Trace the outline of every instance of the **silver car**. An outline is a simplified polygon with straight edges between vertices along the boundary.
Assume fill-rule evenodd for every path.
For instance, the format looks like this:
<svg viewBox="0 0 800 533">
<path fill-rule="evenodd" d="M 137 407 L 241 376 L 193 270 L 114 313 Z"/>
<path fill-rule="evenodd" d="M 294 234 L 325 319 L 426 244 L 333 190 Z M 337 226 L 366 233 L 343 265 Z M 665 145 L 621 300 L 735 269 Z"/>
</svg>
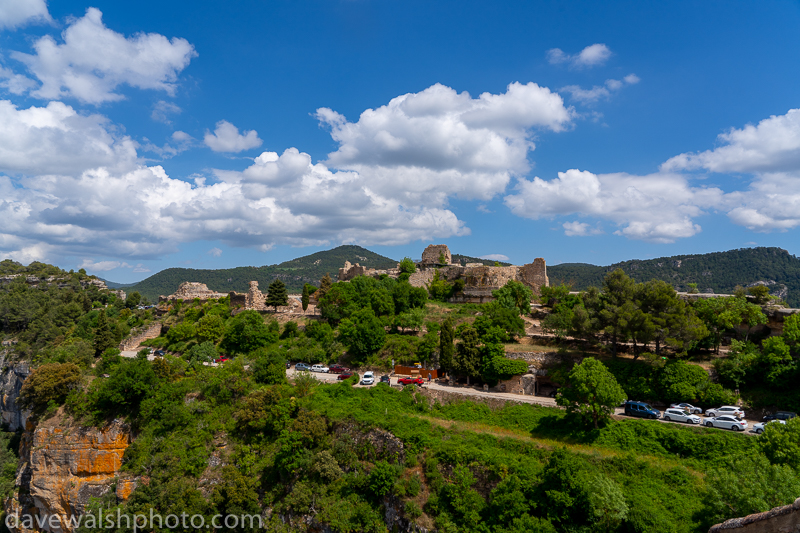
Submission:
<svg viewBox="0 0 800 533">
<path fill-rule="evenodd" d="M 758 434 L 760 434 L 764 432 L 765 428 L 766 425 L 771 423 L 778 422 L 781 424 L 785 424 L 787 423 L 783 420 L 771 420 L 767 422 L 765 422 L 757 423 L 753 425 L 752 431 Z"/>
<path fill-rule="evenodd" d="M 664 411 L 662 418 L 666 421 L 670 421 L 683 422 L 693 424 L 701 424 L 701 418 L 695 414 L 692 414 L 680 408 L 669 408 Z"/>
<path fill-rule="evenodd" d="M 738 420 L 735 416 L 729 415 L 720 415 L 720 416 L 703 419 L 703 423 L 708 427 L 714 427 L 724 429 L 730 429 L 734 431 L 743 431 L 748 428 L 748 423 L 743 420 Z"/>
<path fill-rule="evenodd" d="M 314 372 L 326 373 L 330 370 L 329 369 L 326 365 L 322 364 L 315 364 L 311 367 L 311 371 Z"/>
<path fill-rule="evenodd" d="M 684 402 L 684 403 L 671 404 L 669 407 L 683 410 L 693 414 L 703 414 L 703 409 Z"/>
<path fill-rule="evenodd" d="M 733 416 L 737 418 L 745 418 L 745 413 L 741 408 L 734 406 L 721 406 L 723 407 L 708 409 L 705 414 L 709 417 L 716 417 L 722 415 L 728 415 Z"/>
</svg>

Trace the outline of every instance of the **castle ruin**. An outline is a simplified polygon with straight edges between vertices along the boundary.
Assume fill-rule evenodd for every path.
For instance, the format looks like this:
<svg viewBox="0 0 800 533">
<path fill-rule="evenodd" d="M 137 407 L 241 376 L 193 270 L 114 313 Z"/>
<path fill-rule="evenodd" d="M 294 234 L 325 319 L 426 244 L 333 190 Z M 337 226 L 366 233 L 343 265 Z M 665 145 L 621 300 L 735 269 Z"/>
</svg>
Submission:
<svg viewBox="0 0 800 533">
<path fill-rule="evenodd" d="M 433 279 L 437 270 L 441 279 L 452 282 L 460 279 L 464 281 L 464 289 L 449 300 L 454 303 L 485 303 L 493 300 L 492 292 L 502 287 L 510 280 L 521 282 L 532 290 L 535 295 L 539 295 L 541 286 L 550 286 L 546 271 L 546 264 L 544 258 L 537 258 L 531 263 L 521 266 L 486 266 L 481 263 L 469 263 L 465 266 L 452 263 L 452 255 L 447 245 L 429 245 L 423 252 L 421 260 L 416 264 L 417 271 L 410 276 L 409 283 L 416 287 L 426 287 Z M 396 269 L 378 270 L 361 266 L 357 263 L 353 265 L 347 261 L 343 268 L 339 269 L 338 281 L 348 281 L 359 275 L 378 277 L 383 274 L 397 278 L 400 272 L 399 263 Z"/>
</svg>

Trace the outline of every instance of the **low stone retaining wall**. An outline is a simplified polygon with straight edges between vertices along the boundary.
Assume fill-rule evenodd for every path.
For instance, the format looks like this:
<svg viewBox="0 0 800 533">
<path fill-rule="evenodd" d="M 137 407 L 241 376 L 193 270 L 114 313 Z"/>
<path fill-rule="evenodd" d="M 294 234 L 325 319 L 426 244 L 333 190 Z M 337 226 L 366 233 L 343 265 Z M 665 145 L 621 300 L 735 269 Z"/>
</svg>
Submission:
<svg viewBox="0 0 800 533">
<path fill-rule="evenodd" d="M 775 508 L 765 512 L 753 514 L 740 518 L 734 518 L 713 526 L 709 529 L 709 533 L 745 533 L 800 532 L 800 497 L 792 504 Z"/>
<path fill-rule="evenodd" d="M 154 322 L 143 331 L 122 341 L 119 345 L 119 350 L 122 351 L 130 350 L 136 348 L 142 342 L 160 336 L 162 325 L 160 322 Z"/>
<path fill-rule="evenodd" d="M 472 395 L 455 392 L 420 387 L 417 392 L 428 401 L 429 405 L 433 405 L 436 401 L 440 404 L 445 405 L 456 402 L 470 401 L 476 403 L 485 405 L 494 410 L 502 409 L 506 404 L 511 403 L 529 405 L 533 403 L 509 398 L 491 398 L 483 396 Z"/>
</svg>

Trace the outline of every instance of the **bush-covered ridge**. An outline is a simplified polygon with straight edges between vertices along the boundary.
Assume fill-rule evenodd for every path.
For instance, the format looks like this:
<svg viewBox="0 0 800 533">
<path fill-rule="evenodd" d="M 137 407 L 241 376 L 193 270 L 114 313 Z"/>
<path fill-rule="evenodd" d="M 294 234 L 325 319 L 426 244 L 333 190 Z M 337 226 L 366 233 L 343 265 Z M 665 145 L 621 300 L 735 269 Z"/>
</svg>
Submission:
<svg viewBox="0 0 800 533">
<path fill-rule="evenodd" d="M 606 274 L 619 268 L 639 282 L 657 279 L 668 282 L 678 290 L 688 290 L 690 283 L 696 283 L 701 292 L 708 289 L 720 294 L 732 294 L 736 285 L 745 286 L 758 281 L 773 281 L 778 285 L 784 284 L 788 289 L 787 303 L 794 307 L 800 307 L 800 259 L 778 247 L 756 247 L 704 254 L 682 255 L 645 260 L 630 260 L 607 266 L 598 266 L 582 263 L 568 263 L 548 266 L 548 276 L 552 285 L 563 283 L 572 284 L 574 290 L 584 290 L 591 286 L 600 287 Z"/>
<path fill-rule="evenodd" d="M 140 282 L 126 286 L 125 291 L 137 291 L 150 300 L 157 301 L 159 296 L 172 294 L 182 282 L 189 281 L 204 283 L 212 290 L 225 293 L 230 291 L 247 292 L 249 281 L 258 281 L 261 290 L 265 291 L 269 284 L 276 279 L 282 280 L 289 291 L 299 293 L 306 283 L 318 285 L 321 278 L 328 272 L 334 280 L 338 274 L 338 269 L 344 266 L 345 261 L 376 269 L 396 268 L 397 261 L 380 255 L 359 246 L 345 245 L 326 251 L 322 251 L 275 265 L 256 267 L 239 267 L 228 269 L 207 269 L 169 268 L 151 276 Z"/>
</svg>

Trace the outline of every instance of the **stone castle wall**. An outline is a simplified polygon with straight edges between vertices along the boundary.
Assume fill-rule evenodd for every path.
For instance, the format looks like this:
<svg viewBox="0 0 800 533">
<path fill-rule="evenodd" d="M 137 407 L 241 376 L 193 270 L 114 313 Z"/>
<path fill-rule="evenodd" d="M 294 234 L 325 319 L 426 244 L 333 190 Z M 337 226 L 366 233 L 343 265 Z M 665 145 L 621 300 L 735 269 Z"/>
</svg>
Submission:
<svg viewBox="0 0 800 533">
<path fill-rule="evenodd" d="M 429 266 L 441 264 L 439 259 L 441 255 L 444 255 L 444 264 L 448 265 L 452 263 L 452 255 L 447 245 L 429 245 L 423 252 L 420 264 L 422 265 Z"/>
<path fill-rule="evenodd" d="M 176 292 L 169 296 L 159 296 L 159 304 L 166 303 L 174 303 L 178 300 L 192 300 L 197 299 L 203 302 L 212 299 L 220 299 L 229 295 L 225 293 L 219 293 L 208 289 L 207 285 L 199 282 L 182 282 Z"/>
<path fill-rule="evenodd" d="M 713 526 L 709 529 L 709 533 L 771 533 L 775 532 L 796 533 L 800 532 L 800 497 L 792 504 L 775 508 L 765 512 L 753 514 L 740 518 L 734 518 Z"/>
<path fill-rule="evenodd" d="M 139 346 L 141 342 L 160 336 L 162 329 L 162 324 L 159 322 L 154 322 L 143 331 L 122 341 L 118 347 L 120 351 L 124 351 L 133 349 Z"/>
</svg>

